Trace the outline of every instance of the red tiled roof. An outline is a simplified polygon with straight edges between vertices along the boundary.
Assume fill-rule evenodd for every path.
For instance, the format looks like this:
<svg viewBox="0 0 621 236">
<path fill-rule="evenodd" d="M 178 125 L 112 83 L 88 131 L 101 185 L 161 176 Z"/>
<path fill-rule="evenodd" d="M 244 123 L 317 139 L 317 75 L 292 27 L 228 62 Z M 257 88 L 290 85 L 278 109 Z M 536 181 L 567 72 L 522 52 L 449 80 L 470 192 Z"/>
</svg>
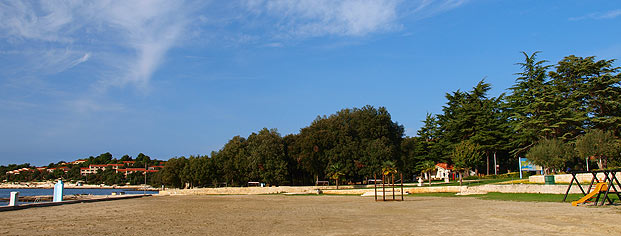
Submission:
<svg viewBox="0 0 621 236">
<path fill-rule="evenodd" d="M 88 165 L 90 166 L 101 167 L 105 167 L 109 165 L 105 164 L 90 164 L 92 165 Z"/>
<path fill-rule="evenodd" d="M 436 166 L 444 169 L 452 170 L 453 168 L 452 164 L 450 167 L 447 163 L 439 163 L 437 164 L 436 165 Z"/>
<path fill-rule="evenodd" d="M 157 172 L 160 170 L 146 170 L 143 168 L 128 168 L 124 169 L 117 169 L 117 172 L 131 172 L 129 171 L 138 172 Z"/>
<path fill-rule="evenodd" d="M 146 169 L 142 168 L 126 168 L 126 170 L 131 171 L 143 171 Z"/>
</svg>

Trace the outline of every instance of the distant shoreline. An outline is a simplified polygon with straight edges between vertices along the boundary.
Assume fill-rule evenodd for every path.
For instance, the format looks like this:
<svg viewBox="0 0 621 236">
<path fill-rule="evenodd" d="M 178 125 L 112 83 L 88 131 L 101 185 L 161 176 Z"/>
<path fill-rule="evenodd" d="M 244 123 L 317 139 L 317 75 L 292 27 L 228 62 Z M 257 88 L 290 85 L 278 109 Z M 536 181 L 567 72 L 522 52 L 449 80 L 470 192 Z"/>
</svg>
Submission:
<svg viewBox="0 0 621 236">
<path fill-rule="evenodd" d="M 152 191 L 159 191 L 160 189 L 149 186 L 139 185 L 114 186 L 104 185 L 85 185 L 79 186 L 73 183 L 65 183 L 64 189 L 113 189 L 134 190 L 138 190 L 143 191 L 141 190 Z M 24 183 L 14 184 L 2 183 L 0 185 L 0 189 L 54 189 L 54 183 Z"/>
<path fill-rule="evenodd" d="M 90 187 L 65 187 L 65 189 L 114 189 L 133 190 L 139 190 L 141 191 L 145 188 L 133 187 L 113 187 L 109 186 L 101 187 L 92 187 L 88 186 Z M 0 186 L 0 189 L 53 189 L 53 187 L 8 187 Z M 159 191 L 159 189 L 157 188 L 148 188 L 145 190 L 150 191 Z"/>
</svg>

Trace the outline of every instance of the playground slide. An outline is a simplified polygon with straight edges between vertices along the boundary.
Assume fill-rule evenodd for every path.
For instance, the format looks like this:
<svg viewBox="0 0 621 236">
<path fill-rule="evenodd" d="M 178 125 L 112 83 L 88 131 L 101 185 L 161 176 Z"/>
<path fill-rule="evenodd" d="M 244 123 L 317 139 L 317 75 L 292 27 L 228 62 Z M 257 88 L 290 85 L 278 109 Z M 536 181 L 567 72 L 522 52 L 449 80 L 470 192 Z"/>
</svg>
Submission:
<svg viewBox="0 0 621 236">
<path fill-rule="evenodd" d="M 572 204 L 572 206 L 576 206 L 579 204 L 583 203 L 592 198 L 597 194 L 600 192 L 606 191 L 607 187 L 607 183 L 603 182 L 599 183 L 598 182 L 594 190 L 588 194 L 577 201 L 573 201 Z"/>
</svg>

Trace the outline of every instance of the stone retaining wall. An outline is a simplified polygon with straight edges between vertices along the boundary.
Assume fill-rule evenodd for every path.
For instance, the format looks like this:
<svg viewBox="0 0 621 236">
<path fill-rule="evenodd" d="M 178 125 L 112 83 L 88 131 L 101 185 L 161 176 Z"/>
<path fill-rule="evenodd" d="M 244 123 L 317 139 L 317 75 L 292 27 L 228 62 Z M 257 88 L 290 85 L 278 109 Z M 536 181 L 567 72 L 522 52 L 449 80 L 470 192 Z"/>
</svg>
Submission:
<svg viewBox="0 0 621 236">
<path fill-rule="evenodd" d="M 523 184 L 515 184 L 511 185 L 484 185 L 472 187 L 468 187 L 468 191 L 478 192 L 483 193 L 489 192 L 512 193 L 534 193 L 557 194 L 565 194 L 565 193 L 569 185 L 545 185 Z M 571 189 L 570 193 L 582 193 L 577 186 Z"/>
<path fill-rule="evenodd" d="M 177 189 L 171 189 L 160 191 L 159 195 L 245 195 L 268 194 L 288 193 L 295 194 L 317 194 L 317 190 L 321 189 L 324 194 L 336 194 L 359 195 L 373 193 L 375 189 L 334 189 L 334 186 L 303 186 L 299 187 L 283 186 L 278 187 L 235 187 L 213 188 Z M 450 186 L 428 187 L 412 187 L 404 188 L 404 192 L 412 194 L 419 193 L 441 193 L 445 192 L 467 194 L 484 194 L 488 192 L 513 193 L 537 193 L 560 194 L 564 194 L 568 186 L 566 185 L 545 185 L 523 184 L 515 184 L 511 185 L 485 185 L 469 187 L 470 186 Z M 577 187 L 571 189 L 570 193 L 581 193 Z M 395 192 L 400 192 L 400 188 L 395 188 Z M 392 189 L 386 189 L 387 192 Z"/>
<path fill-rule="evenodd" d="M 226 194 L 235 195 L 248 195 L 267 194 L 290 193 L 299 193 L 303 194 L 305 193 L 309 194 L 313 193 L 317 193 L 317 189 L 328 189 L 335 188 L 332 186 L 302 186 L 298 187 L 290 186 L 280 186 L 278 187 L 233 187 L 211 188 L 178 189 L 170 189 L 162 190 L 158 193 L 161 195 L 228 195 Z"/>
<path fill-rule="evenodd" d="M 572 175 L 570 174 L 558 174 L 553 176 L 555 176 L 555 183 L 569 183 L 572 179 Z M 585 173 L 581 174 L 577 174 L 576 176 L 578 180 L 582 183 L 590 183 L 591 179 L 592 179 L 593 175 L 589 173 Z M 529 182 L 534 183 L 544 183 L 544 176 L 542 175 L 536 175 L 534 176 L 529 176 Z M 602 173 L 598 173 L 597 175 L 598 179 L 604 180 L 604 174 Z M 621 180 L 621 172 L 617 172 L 616 175 L 617 179 Z"/>
</svg>

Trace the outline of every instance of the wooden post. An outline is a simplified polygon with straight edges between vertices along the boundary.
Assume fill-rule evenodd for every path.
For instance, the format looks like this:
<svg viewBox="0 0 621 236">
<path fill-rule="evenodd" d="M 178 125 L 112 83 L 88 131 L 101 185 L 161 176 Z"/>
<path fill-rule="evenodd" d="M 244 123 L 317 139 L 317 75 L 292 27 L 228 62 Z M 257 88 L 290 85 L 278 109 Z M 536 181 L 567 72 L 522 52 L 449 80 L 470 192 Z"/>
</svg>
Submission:
<svg viewBox="0 0 621 236">
<path fill-rule="evenodd" d="M 391 183 L 392 189 L 392 197 L 394 201 L 395 199 L 395 193 L 394 178 L 394 173 L 391 173 L 391 179 L 392 185 Z"/>
<path fill-rule="evenodd" d="M 374 187 L 375 197 L 375 201 L 377 201 L 377 186 L 376 182 L 377 178 L 376 179 L 376 175 L 374 172 L 374 180 L 373 178 L 374 182 Z"/>
<path fill-rule="evenodd" d="M 621 188 L 621 183 L 619 183 L 619 181 L 616 177 L 616 172 L 617 174 L 618 170 L 612 170 L 611 172 L 611 176 L 612 180 L 611 181 L 613 190 L 614 190 L 618 198 L 621 199 L 620 191 L 621 189 L 619 189 L 618 190 L 616 186 L 615 188 L 615 182 L 619 188 Z M 614 183 L 613 181 L 614 179 Z"/>
<path fill-rule="evenodd" d="M 565 202 L 571 188 L 574 181 L 575 178 L 576 180 L 576 174 L 574 173 L 572 173 L 572 180 L 570 181 L 570 185 L 568 187 L 564 196 L 563 202 Z"/>
<path fill-rule="evenodd" d="M 400 180 L 401 186 L 401 201 L 405 200 L 404 199 L 403 183 L 403 176 L 401 172 L 400 174 L 401 182 Z"/>
<path fill-rule="evenodd" d="M 382 174 L 382 189 L 383 201 L 387 200 L 385 198 L 385 176 L 383 172 Z"/>
<path fill-rule="evenodd" d="M 613 184 L 612 179 L 608 177 L 609 172 L 605 170 L 604 171 L 605 178 L 604 182 L 608 183 L 609 180 L 609 183 L 601 203 L 602 207 L 607 199 L 610 204 L 613 204 L 612 200 L 609 199 L 608 194 L 610 191 L 611 187 L 615 187 L 611 184 Z M 596 200 L 595 206 L 597 205 L 597 201 Z"/>
</svg>

